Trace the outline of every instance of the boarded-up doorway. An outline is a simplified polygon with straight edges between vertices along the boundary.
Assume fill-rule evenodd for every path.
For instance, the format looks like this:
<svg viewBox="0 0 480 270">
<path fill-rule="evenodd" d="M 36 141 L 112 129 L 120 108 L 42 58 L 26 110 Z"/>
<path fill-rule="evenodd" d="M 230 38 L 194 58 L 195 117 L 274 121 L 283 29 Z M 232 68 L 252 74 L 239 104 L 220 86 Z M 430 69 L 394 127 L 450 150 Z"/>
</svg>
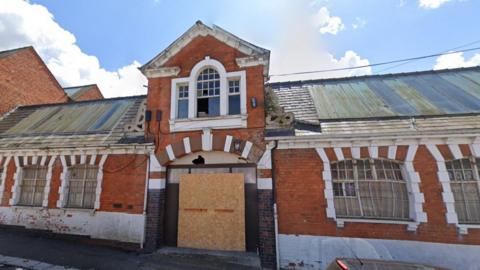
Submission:
<svg viewBox="0 0 480 270">
<path fill-rule="evenodd" d="M 184 247 L 216 250 L 245 251 L 245 204 L 244 175 L 240 173 L 216 173 L 212 174 L 185 174 L 180 177 L 179 206 L 178 229 L 178 247 Z"/>
</svg>

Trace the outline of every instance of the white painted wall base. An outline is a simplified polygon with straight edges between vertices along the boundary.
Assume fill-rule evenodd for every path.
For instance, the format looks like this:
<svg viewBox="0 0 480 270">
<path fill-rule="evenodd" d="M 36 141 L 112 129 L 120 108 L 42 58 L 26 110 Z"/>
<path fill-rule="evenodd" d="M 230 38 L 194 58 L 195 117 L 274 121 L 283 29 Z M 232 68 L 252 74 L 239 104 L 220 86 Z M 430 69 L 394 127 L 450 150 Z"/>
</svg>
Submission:
<svg viewBox="0 0 480 270">
<path fill-rule="evenodd" d="M 280 264 L 282 268 L 291 269 L 324 269 L 337 257 L 356 257 L 367 259 L 393 260 L 400 261 L 420 263 L 452 269 L 457 269 L 470 270 L 479 269 L 480 261 L 480 246 L 476 245 L 463 245 L 413 241 L 371 239 L 334 237 L 299 235 L 291 235 L 279 234 L 280 256 Z"/>
<path fill-rule="evenodd" d="M 85 210 L 74 210 L 52 209 L 21 207 L 0 207 L 0 224 L 5 225 L 10 225 L 23 226 L 29 229 L 49 230 L 55 233 L 71 234 L 78 235 L 86 235 L 96 239 L 102 239 L 133 243 L 141 243 L 144 226 L 144 216 L 140 214 L 131 214 L 108 212 L 96 212 Z"/>
</svg>

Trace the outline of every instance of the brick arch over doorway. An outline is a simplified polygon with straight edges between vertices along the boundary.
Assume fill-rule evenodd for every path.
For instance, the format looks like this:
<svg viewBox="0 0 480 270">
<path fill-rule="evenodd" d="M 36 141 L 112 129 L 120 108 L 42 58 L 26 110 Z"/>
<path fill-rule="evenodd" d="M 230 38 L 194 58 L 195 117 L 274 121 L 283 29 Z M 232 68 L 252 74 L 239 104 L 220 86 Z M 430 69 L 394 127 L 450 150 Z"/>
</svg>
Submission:
<svg viewBox="0 0 480 270">
<path fill-rule="evenodd" d="M 271 145 L 262 146 L 248 140 L 241 139 L 237 137 L 229 135 L 223 135 L 211 134 L 208 130 L 200 134 L 182 138 L 179 139 L 166 146 L 150 158 L 150 167 L 146 217 L 145 250 L 153 251 L 163 245 L 165 237 L 165 231 L 166 189 L 168 185 L 167 176 L 167 171 L 174 161 L 180 158 L 197 152 L 208 151 L 216 152 L 223 151 L 223 152 L 235 154 L 241 158 L 245 159 L 246 163 L 255 164 L 257 169 L 257 197 L 256 195 L 258 218 L 258 251 L 263 268 L 274 269 L 276 265 L 274 216 L 273 201 L 273 190 L 271 166 Z"/>
<path fill-rule="evenodd" d="M 208 132 L 205 132 L 201 135 L 197 135 L 183 138 L 166 146 L 164 150 L 159 152 L 156 156 L 161 166 L 168 166 L 172 161 L 195 152 L 208 151 L 223 151 L 229 153 L 235 154 L 247 161 L 249 163 L 257 164 L 264 153 L 264 149 L 260 146 L 253 143 L 253 142 L 229 135 L 220 135 L 212 134 Z"/>
</svg>

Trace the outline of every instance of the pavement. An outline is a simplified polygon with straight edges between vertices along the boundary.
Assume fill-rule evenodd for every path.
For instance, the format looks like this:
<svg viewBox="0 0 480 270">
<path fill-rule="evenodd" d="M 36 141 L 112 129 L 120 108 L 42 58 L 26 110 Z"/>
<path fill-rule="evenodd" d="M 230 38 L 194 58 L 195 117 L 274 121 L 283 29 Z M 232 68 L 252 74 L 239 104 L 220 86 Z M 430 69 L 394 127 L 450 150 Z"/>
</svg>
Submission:
<svg viewBox="0 0 480 270">
<path fill-rule="evenodd" d="M 20 269 L 36 270 L 86 269 L 105 269 L 126 270 L 136 269 L 145 270 L 168 269 L 176 270 L 193 269 L 260 269 L 258 255 L 251 253 L 212 252 L 173 248 L 165 248 L 150 254 L 146 254 L 106 247 L 92 245 L 71 240 L 54 239 L 27 233 L 0 229 L 0 270 Z"/>
</svg>

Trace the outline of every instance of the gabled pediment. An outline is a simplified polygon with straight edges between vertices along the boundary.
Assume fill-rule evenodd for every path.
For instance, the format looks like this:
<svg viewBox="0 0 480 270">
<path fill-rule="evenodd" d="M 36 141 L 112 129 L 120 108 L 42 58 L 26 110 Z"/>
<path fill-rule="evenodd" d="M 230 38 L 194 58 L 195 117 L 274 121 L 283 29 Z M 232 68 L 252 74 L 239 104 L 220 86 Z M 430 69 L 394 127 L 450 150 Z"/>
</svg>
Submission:
<svg viewBox="0 0 480 270">
<path fill-rule="evenodd" d="M 154 77 L 173 76 L 177 75 L 181 70 L 177 67 L 166 67 L 165 64 L 173 57 L 185 47 L 194 39 L 200 36 L 211 36 L 246 55 L 245 57 L 241 57 L 236 59 L 237 64 L 241 67 L 264 65 L 266 76 L 268 73 L 269 57 L 270 51 L 252 44 L 242 39 L 215 25 L 211 27 L 204 24 L 200 21 L 198 21 L 181 36 L 159 54 L 140 68 L 140 69 L 144 75 L 150 78 Z"/>
</svg>

